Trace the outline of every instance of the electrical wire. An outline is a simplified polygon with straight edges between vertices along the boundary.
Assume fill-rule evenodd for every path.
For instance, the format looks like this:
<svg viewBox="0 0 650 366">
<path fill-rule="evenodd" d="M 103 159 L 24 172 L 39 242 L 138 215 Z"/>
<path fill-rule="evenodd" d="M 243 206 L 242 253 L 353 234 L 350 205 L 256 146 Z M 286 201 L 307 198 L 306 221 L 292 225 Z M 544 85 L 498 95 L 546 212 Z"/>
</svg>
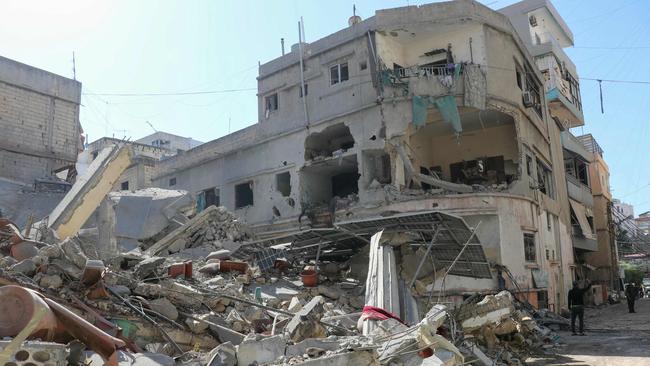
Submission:
<svg viewBox="0 0 650 366">
<path fill-rule="evenodd" d="M 233 89 L 211 90 L 199 91 L 177 92 L 163 92 L 141 93 L 82 93 L 82 95 L 107 96 L 117 97 L 150 96 L 172 96 L 193 95 L 214 94 L 231 93 L 235 92 L 252 91 L 257 90 L 257 88 L 244 88 L 240 89 Z"/>
</svg>

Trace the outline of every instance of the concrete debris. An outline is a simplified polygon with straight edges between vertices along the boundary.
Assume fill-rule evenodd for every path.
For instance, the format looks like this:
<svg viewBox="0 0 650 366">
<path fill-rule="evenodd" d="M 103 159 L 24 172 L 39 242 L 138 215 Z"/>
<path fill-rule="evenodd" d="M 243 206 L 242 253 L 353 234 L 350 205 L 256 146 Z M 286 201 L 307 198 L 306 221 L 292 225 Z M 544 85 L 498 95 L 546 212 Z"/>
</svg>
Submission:
<svg viewBox="0 0 650 366">
<path fill-rule="evenodd" d="M 158 298 L 160 299 L 155 299 L 148 302 L 150 308 L 154 311 L 170 319 L 170 320 L 174 320 L 178 319 L 179 314 L 176 308 L 168 299 L 164 298 Z"/>
<path fill-rule="evenodd" d="M 559 324 L 564 319 L 543 311 L 535 312 L 523 306 L 508 291 L 484 296 L 475 295 L 455 309 L 427 302 L 434 268 L 423 265 L 410 289 L 404 284 L 412 281 L 424 249 L 410 249 L 408 235 L 378 233 L 354 255 L 291 258 L 286 252 L 259 252 L 269 257 L 238 255 L 237 247 L 254 239 L 252 231 L 222 207 L 210 207 L 192 217 L 180 218 L 178 206 L 161 213 L 150 213 L 148 217 L 163 217 L 152 230 L 140 227 L 134 249 L 126 251 L 123 245 L 115 247 L 118 252 L 107 258 L 98 239 L 80 234 L 36 245 L 37 250 L 20 261 L 10 254 L 0 259 L 0 290 L 14 289 L 23 303 L 28 300 L 53 311 L 32 334 L 31 339 L 55 332 L 58 316 L 75 322 L 84 321 L 85 333 L 71 332 L 73 339 L 94 335 L 94 342 L 68 347 L 78 361 L 113 364 L 190 365 L 391 365 L 456 365 L 475 362 L 487 364 L 518 364 L 534 350 L 547 350 L 558 342 L 556 334 L 544 326 L 544 322 Z M 135 194 L 111 195 L 111 199 L 120 198 L 113 210 L 125 216 L 127 202 L 131 210 Z M 314 271 L 319 285 L 309 287 L 301 276 L 307 270 Z M 12 338 L 30 319 L 22 316 L 20 326 L 6 334 Z M 61 315 L 64 310 L 75 308 L 73 313 Z M 59 341 L 55 334 L 47 340 Z"/>
</svg>

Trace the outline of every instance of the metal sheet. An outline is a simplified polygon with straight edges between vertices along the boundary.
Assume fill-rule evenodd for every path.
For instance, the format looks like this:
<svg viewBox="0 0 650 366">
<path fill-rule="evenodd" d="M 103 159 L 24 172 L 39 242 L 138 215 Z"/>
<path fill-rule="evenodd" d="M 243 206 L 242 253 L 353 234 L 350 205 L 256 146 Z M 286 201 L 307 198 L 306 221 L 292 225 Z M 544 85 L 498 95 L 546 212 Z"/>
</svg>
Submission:
<svg viewBox="0 0 650 366">
<path fill-rule="evenodd" d="M 436 211 L 399 214 L 393 216 L 341 222 L 335 224 L 335 228 L 305 230 L 282 236 L 245 244 L 233 255 L 239 258 L 253 255 L 256 251 L 276 245 L 283 244 L 288 244 L 287 253 L 305 255 L 316 250 L 320 242 L 322 251 L 344 249 L 358 249 L 367 244 L 371 236 L 382 229 L 386 233 L 402 233 L 406 232 L 415 233 L 413 244 L 429 244 L 437 227 L 439 231 L 431 252 L 438 268 L 448 267 L 461 252 L 463 245 L 467 245 L 461 256 L 449 273 L 454 275 L 478 278 L 492 278 L 491 271 L 481 244 L 476 235 L 472 236 L 472 232 L 464 220 L 460 217 Z"/>
</svg>

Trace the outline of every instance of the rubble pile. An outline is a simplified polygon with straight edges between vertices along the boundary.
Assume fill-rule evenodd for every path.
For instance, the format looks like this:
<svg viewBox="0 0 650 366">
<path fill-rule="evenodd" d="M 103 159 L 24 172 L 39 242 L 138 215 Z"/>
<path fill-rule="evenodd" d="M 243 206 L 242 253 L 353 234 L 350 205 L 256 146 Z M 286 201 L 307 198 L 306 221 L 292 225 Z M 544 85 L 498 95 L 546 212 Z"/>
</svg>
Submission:
<svg viewBox="0 0 650 366">
<path fill-rule="evenodd" d="M 512 365 L 523 365 L 525 360 L 535 354 L 547 352 L 559 346 L 559 336 L 549 328 L 539 324 L 534 318 L 547 315 L 533 310 L 533 314 L 529 312 L 523 304 L 516 301 L 511 293 L 507 291 L 503 291 L 495 295 L 488 295 L 479 301 L 475 299 L 462 305 L 454 314 L 462 329 L 464 350 L 480 360 L 492 360 L 495 364 Z"/>
<path fill-rule="evenodd" d="M 233 214 L 223 207 L 210 206 L 206 209 L 197 215 L 186 224 L 171 232 L 147 249 L 147 253 L 152 254 L 162 254 L 175 253 L 187 248 L 193 248 L 208 245 L 219 249 L 225 245 L 231 248 L 236 248 L 235 243 L 242 242 L 252 239 L 252 234 L 250 230 L 236 219 Z"/>
<path fill-rule="evenodd" d="M 272 365 L 453 365 L 472 363 L 491 365 L 518 365 L 535 352 L 551 351 L 558 344 L 558 336 L 543 324 L 558 326 L 563 320 L 521 304 L 507 291 L 492 295 L 471 297 L 455 309 L 428 301 L 434 266 L 420 264 L 423 254 L 409 249 L 410 236 L 397 233 L 373 235 L 369 244 L 343 255 L 318 250 L 315 257 L 291 254 L 285 249 L 260 246 L 250 229 L 224 208 L 211 206 L 190 218 L 177 217 L 161 233 L 155 244 L 143 239 L 134 250 L 121 251 L 104 261 L 96 241 L 78 234 L 59 241 L 54 233 L 40 236 L 49 242 L 35 241 L 6 220 L 0 222 L 0 304 L 0 337 L 6 337 L 2 348 L 11 356 L 0 364 L 22 363 L 68 365 L 92 364 L 123 365 L 221 365 L 225 366 Z M 402 279 L 414 279 L 411 288 L 397 289 Z"/>
</svg>

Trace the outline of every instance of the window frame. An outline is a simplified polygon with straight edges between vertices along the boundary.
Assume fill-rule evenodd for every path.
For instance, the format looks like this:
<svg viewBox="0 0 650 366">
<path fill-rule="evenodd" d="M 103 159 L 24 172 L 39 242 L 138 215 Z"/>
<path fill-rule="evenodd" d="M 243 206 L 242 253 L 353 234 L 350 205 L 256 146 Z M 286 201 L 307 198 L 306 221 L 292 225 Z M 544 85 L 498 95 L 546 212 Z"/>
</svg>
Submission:
<svg viewBox="0 0 650 366">
<path fill-rule="evenodd" d="M 264 96 L 265 107 L 265 111 L 269 112 L 273 112 L 278 110 L 279 108 L 279 97 L 277 92 Z M 276 102 L 274 104 L 269 102 L 273 100 Z"/>
<path fill-rule="evenodd" d="M 298 86 L 299 98 L 303 98 L 303 89 L 302 84 L 299 84 Z M 304 85 L 304 96 L 306 96 L 309 94 L 308 85 L 306 82 Z"/>
<path fill-rule="evenodd" d="M 288 170 L 284 172 L 278 173 L 275 176 L 275 188 L 276 192 L 278 192 L 284 197 L 290 197 L 292 192 L 291 179 L 291 174 Z M 286 178 L 283 177 L 287 177 L 288 191 L 289 192 L 285 192 L 281 187 L 282 180 Z"/>
<path fill-rule="evenodd" d="M 120 183 L 120 190 L 124 191 L 129 190 L 129 181 L 127 180 Z"/>
<path fill-rule="evenodd" d="M 235 209 L 240 209 L 254 206 L 254 182 L 251 180 L 243 182 L 242 182 L 234 186 L 235 199 L 234 206 L 235 204 Z M 247 202 L 243 204 L 240 202 L 242 198 L 240 198 L 241 191 L 239 191 L 239 187 L 244 186 L 248 185 L 251 192 L 251 196 L 250 203 Z"/>
<path fill-rule="evenodd" d="M 330 81 L 330 86 L 334 86 L 340 84 L 349 80 L 349 65 L 348 61 L 340 62 L 341 63 L 334 64 L 329 67 Z M 343 65 L 346 71 L 345 79 L 343 79 Z M 334 70 L 336 73 L 336 80 L 333 74 Z"/>
<path fill-rule="evenodd" d="M 523 241 L 524 257 L 525 262 L 529 264 L 537 264 L 538 262 L 537 249 L 537 245 L 536 241 L 535 234 L 530 232 L 524 232 L 522 237 Z M 532 252 L 530 246 L 532 242 Z M 532 259 L 528 257 L 532 254 Z"/>
</svg>

